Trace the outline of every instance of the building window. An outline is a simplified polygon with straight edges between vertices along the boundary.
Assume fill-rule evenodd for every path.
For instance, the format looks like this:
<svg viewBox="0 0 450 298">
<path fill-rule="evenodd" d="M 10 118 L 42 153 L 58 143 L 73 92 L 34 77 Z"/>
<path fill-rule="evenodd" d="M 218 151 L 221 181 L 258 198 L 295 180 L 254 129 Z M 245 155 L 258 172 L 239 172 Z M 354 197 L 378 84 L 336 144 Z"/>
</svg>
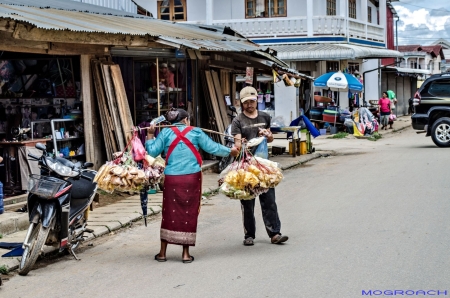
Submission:
<svg viewBox="0 0 450 298">
<path fill-rule="evenodd" d="M 174 21 L 186 21 L 186 0 L 164 0 L 162 1 L 158 1 L 158 18 L 163 20 Z"/>
<path fill-rule="evenodd" d="M 245 2 L 246 18 L 265 17 L 285 17 L 287 14 L 286 4 L 287 0 L 246 0 Z"/>
<path fill-rule="evenodd" d="M 328 61 L 326 62 L 326 66 L 327 72 L 329 72 L 338 71 L 339 69 L 339 62 L 335 61 Z"/>
<path fill-rule="evenodd" d="M 356 0 L 349 0 L 348 3 L 349 7 L 348 5 L 349 13 L 349 17 L 352 18 L 356 19 L 357 18 L 356 13 Z"/>
<path fill-rule="evenodd" d="M 372 8 L 370 7 L 368 7 L 368 14 L 367 19 L 368 23 L 371 23 L 372 21 Z"/>
<path fill-rule="evenodd" d="M 335 16 L 336 14 L 336 0 L 327 0 L 327 15 L 330 16 Z"/>
<path fill-rule="evenodd" d="M 410 64 L 410 68 L 415 69 L 417 69 L 417 62 L 411 61 Z"/>
</svg>

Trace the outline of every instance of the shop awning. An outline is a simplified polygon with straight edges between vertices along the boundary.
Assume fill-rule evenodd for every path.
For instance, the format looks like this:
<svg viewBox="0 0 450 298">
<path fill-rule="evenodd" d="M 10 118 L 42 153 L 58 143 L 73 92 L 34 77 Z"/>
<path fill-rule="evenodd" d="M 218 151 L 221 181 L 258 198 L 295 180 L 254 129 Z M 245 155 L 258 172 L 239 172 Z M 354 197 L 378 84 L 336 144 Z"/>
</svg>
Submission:
<svg viewBox="0 0 450 298">
<path fill-rule="evenodd" d="M 389 66 L 385 68 L 387 69 L 391 69 L 401 73 L 417 74 L 424 75 L 430 75 L 431 73 L 431 71 L 430 70 L 422 69 L 404 68 L 398 67 L 389 67 Z"/>
<path fill-rule="evenodd" d="M 339 60 L 370 59 L 393 58 L 399 58 L 403 57 L 403 54 L 397 51 L 382 48 L 378 48 L 355 45 L 347 44 L 295 44 L 293 45 L 273 45 L 269 47 L 277 52 L 277 58 L 284 60 Z"/>
</svg>

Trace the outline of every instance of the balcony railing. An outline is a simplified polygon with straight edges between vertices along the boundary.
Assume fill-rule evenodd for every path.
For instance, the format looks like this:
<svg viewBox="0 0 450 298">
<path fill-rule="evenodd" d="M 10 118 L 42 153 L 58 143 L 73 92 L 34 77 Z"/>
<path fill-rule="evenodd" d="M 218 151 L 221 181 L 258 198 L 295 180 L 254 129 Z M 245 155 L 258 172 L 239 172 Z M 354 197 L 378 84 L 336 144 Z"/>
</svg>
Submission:
<svg viewBox="0 0 450 298">
<path fill-rule="evenodd" d="M 261 18 L 243 19 L 217 20 L 213 21 L 213 25 L 224 26 L 230 27 L 250 39 L 259 38 L 294 37 L 304 37 L 308 36 L 308 26 L 306 17 L 280 17 L 278 18 Z M 313 16 L 312 32 L 313 36 L 347 36 L 347 18 L 338 16 Z M 349 28 L 348 32 L 350 37 L 352 37 L 380 42 L 385 42 L 384 29 L 378 25 L 369 24 L 352 19 L 348 19 L 348 24 Z M 204 23 L 203 20 L 198 22 L 187 22 L 190 23 Z"/>
</svg>

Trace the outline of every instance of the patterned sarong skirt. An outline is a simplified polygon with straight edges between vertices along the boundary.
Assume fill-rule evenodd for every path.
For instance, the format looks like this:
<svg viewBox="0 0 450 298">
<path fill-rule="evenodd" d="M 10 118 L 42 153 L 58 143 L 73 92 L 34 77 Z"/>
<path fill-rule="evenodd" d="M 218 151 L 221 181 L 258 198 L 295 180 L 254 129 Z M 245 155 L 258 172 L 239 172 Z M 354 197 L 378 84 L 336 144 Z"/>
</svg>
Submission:
<svg viewBox="0 0 450 298">
<path fill-rule="evenodd" d="M 162 220 L 160 234 L 161 239 L 171 244 L 195 246 L 197 226 L 197 222 L 200 209 L 202 177 L 202 172 L 184 175 L 166 175 L 164 182 Z"/>
</svg>

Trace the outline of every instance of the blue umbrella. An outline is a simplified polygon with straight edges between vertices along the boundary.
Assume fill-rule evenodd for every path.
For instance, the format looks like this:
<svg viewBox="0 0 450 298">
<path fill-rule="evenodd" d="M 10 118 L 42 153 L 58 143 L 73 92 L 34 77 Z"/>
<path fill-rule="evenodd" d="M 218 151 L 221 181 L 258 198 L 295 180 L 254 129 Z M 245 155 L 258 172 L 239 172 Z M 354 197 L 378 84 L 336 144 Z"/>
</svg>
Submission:
<svg viewBox="0 0 450 298">
<path fill-rule="evenodd" d="M 339 71 L 337 72 L 330 72 L 322 75 L 315 79 L 314 84 L 315 87 L 329 88 L 330 90 L 335 91 L 341 92 L 350 90 L 352 92 L 359 92 L 363 90 L 363 84 L 353 75 Z M 339 104 L 339 92 L 338 94 L 338 106 Z M 335 119 L 336 122 L 336 116 Z"/>
<path fill-rule="evenodd" d="M 329 88 L 333 91 L 347 91 L 349 90 L 353 92 L 359 92 L 363 90 L 363 85 L 354 75 L 346 73 L 338 72 L 331 72 L 324 74 L 320 76 L 314 80 L 314 86 L 316 87 Z"/>
</svg>

